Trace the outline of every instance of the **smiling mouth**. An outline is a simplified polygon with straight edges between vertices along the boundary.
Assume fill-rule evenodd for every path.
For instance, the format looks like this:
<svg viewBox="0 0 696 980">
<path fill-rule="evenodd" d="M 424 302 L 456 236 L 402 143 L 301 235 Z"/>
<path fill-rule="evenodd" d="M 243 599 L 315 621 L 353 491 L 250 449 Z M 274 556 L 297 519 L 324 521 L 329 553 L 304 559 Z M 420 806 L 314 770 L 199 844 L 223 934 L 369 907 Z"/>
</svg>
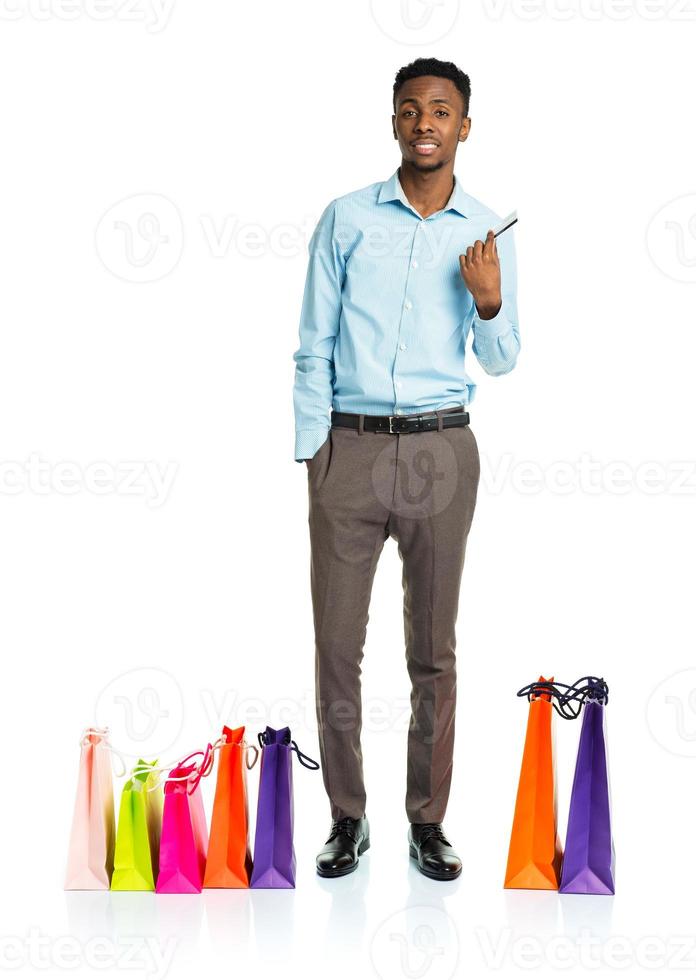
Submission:
<svg viewBox="0 0 696 980">
<path fill-rule="evenodd" d="M 413 143 L 412 145 L 415 151 L 419 154 L 423 155 L 427 155 L 432 153 L 438 148 L 438 144 L 431 142 L 422 142 L 420 143 Z"/>
</svg>

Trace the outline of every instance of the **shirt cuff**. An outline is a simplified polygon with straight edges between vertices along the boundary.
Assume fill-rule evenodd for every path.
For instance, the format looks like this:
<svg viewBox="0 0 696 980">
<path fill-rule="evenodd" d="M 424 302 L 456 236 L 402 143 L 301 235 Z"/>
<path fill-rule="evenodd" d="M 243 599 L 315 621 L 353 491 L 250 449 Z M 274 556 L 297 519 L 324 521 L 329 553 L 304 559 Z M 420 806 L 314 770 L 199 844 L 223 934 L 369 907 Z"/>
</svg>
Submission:
<svg viewBox="0 0 696 980">
<path fill-rule="evenodd" d="M 501 308 L 493 318 L 485 320 L 481 319 L 477 311 L 475 311 L 474 318 L 475 331 L 477 335 L 485 340 L 494 340 L 506 334 L 510 328 L 510 323 L 504 311 L 504 306 L 502 303 Z"/>
<path fill-rule="evenodd" d="M 316 428 L 306 429 L 296 431 L 295 442 L 295 452 L 294 457 L 297 462 L 312 458 L 320 447 L 327 439 L 330 427 L 321 426 Z"/>
</svg>

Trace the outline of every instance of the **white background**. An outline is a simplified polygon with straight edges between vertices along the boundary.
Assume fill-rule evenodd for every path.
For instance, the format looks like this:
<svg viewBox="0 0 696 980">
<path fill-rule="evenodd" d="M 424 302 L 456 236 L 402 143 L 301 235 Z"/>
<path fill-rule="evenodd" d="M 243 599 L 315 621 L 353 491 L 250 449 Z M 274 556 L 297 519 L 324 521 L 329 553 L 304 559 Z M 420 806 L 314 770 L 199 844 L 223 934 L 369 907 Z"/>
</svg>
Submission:
<svg viewBox="0 0 696 980">
<path fill-rule="evenodd" d="M 20 975 L 187 976 L 303 976 L 323 965 L 334 977 L 445 978 L 470 970 L 509 974 L 669 975 L 696 960 L 693 908 L 696 684 L 692 631 L 695 529 L 694 389 L 696 249 L 693 116 L 695 12 L 683 1 L 561 0 L 335 3 L 93 2 L 2 0 L 0 24 L 2 167 L 2 354 L 0 366 L 3 646 L 2 966 Z M 392 80 L 400 65 L 429 54 L 456 61 L 472 77 L 472 132 L 454 168 L 465 189 L 503 215 L 517 207 L 522 354 L 512 375 L 489 379 L 471 358 L 470 371 L 481 385 L 471 414 L 482 457 L 482 482 L 467 556 L 458 629 L 459 696 L 454 777 L 445 827 L 463 857 L 464 872 L 454 884 L 428 881 L 408 863 L 404 804 L 408 682 L 404 661 L 400 571 L 395 542 L 387 541 L 375 583 L 364 663 L 364 748 L 372 845 L 356 873 L 328 884 L 315 876 L 313 860 L 330 827 L 321 774 L 295 766 L 297 885 L 295 892 L 218 892 L 183 897 L 62 892 L 82 727 L 108 722 L 117 747 L 170 759 L 200 747 L 227 721 L 250 731 L 288 722 L 302 750 L 316 758 L 306 468 L 293 460 L 292 380 L 308 235 L 331 198 L 389 176 L 400 163 L 390 124 Z M 526 716 L 515 690 L 544 672 L 566 681 L 589 672 L 606 676 L 617 868 L 615 899 L 502 890 Z M 557 725 L 559 822 L 563 837 L 579 725 Z M 108 953 L 95 958 L 89 937 L 103 937 Z"/>
</svg>

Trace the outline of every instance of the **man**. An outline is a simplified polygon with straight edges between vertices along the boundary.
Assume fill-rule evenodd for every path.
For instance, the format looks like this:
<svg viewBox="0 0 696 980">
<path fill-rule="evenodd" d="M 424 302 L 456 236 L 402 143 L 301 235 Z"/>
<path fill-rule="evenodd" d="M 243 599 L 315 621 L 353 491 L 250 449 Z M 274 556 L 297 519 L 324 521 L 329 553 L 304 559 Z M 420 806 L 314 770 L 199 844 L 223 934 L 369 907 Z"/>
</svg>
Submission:
<svg viewBox="0 0 696 980">
<path fill-rule="evenodd" d="M 370 843 L 361 749 L 361 664 L 374 573 L 385 539 L 394 537 L 403 565 L 406 659 L 412 687 L 408 748 L 406 805 L 409 851 L 423 874 L 442 881 L 459 875 L 462 865 L 442 826 L 451 784 L 456 692 L 455 627 L 466 542 L 473 516 L 479 478 L 479 455 L 466 411 L 476 387 L 464 371 L 466 338 L 473 334 L 472 350 L 486 373 L 499 376 L 513 369 L 520 348 L 516 301 L 516 267 L 512 230 L 495 239 L 491 229 L 500 217 L 465 192 L 453 172 L 457 147 L 469 136 L 470 79 L 452 63 L 419 58 L 398 72 L 394 83 L 392 127 L 401 152 L 401 165 L 390 178 L 333 200 L 324 211 L 313 234 L 300 323 L 300 345 L 294 356 L 295 458 L 308 466 L 312 598 L 314 611 L 316 703 L 323 777 L 333 816 L 330 834 L 317 858 L 317 873 L 328 878 L 352 872 Z"/>
</svg>

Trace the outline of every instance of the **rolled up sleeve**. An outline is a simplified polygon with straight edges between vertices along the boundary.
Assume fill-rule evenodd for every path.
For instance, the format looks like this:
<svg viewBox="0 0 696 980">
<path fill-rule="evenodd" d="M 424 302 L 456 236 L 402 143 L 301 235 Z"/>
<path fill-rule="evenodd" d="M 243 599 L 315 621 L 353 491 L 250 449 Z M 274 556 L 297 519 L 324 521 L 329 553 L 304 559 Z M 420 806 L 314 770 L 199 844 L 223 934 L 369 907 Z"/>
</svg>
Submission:
<svg viewBox="0 0 696 980">
<path fill-rule="evenodd" d="M 333 200 L 324 210 L 310 240 L 308 265 L 299 325 L 299 348 L 294 352 L 295 372 L 293 395 L 295 423 L 295 460 L 299 462 L 312 457 L 327 437 L 330 426 L 334 377 L 333 351 L 340 324 L 342 288 L 345 276 L 345 262 L 335 234 L 337 201 Z"/>
<path fill-rule="evenodd" d="M 515 366 L 520 349 L 520 341 L 517 302 L 517 269 L 516 254 L 513 231 L 509 230 L 501 235 L 497 242 L 497 247 L 501 271 L 501 283 L 502 305 L 496 316 L 488 320 L 482 320 L 475 309 L 472 327 L 474 338 L 472 348 L 477 359 L 487 374 L 494 376 L 502 375 L 511 371 Z"/>
</svg>

